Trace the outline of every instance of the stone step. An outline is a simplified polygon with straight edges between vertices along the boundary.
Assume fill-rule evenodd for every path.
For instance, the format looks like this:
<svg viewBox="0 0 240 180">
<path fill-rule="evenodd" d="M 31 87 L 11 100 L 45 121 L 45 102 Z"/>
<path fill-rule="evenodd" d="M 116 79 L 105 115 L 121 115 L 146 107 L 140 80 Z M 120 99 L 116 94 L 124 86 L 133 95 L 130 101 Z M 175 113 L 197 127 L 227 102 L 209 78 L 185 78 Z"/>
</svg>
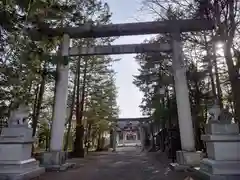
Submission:
<svg viewBox="0 0 240 180">
<path fill-rule="evenodd" d="M 240 162 L 238 161 L 218 161 L 207 159 L 203 159 L 200 164 L 200 168 L 201 170 L 211 174 L 222 175 L 240 175 L 240 170 L 239 172 L 240 166 Z"/>
<path fill-rule="evenodd" d="M 238 180 L 240 179 L 240 175 L 215 175 L 198 169 L 192 169 L 190 176 L 195 180 Z"/>
<path fill-rule="evenodd" d="M 30 159 L 25 161 L 6 162 L 8 161 L 2 162 L 0 160 L 0 172 L 5 171 L 11 170 L 15 170 L 18 169 L 20 171 L 31 168 L 34 168 L 39 167 L 39 162 L 34 159 Z"/>
<path fill-rule="evenodd" d="M 37 167 L 35 168 L 29 168 L 22 171 L 2 172 L 0 174 L 0 179 L 3 180 L 28 180 L 39 177 L 41 174 L 45 173 L 45 169 L 41 167 Z"/>
</svg>

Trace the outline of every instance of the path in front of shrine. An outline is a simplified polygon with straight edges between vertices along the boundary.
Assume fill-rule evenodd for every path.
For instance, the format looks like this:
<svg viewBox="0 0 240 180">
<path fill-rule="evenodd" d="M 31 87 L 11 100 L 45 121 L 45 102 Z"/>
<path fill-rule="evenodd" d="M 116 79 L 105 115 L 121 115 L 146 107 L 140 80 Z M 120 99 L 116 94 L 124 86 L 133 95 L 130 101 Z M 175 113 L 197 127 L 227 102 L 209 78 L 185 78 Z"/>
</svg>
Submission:
<svg viewBox="0 0 240 180">
<path fill-rule="evenodd" d="M 141 152 L 141 149 L 137 147 L 120 147 L 122 148 L 117 148 L 117 152 L 109 152 L 93 153 L 89 155 L 83 159 L 74 159 L 70 160 L 77 163 L 76 168 L 63 172 L 54 172 L 46 173 L 40 177 L 40 180 L 52 180 L 56 179 L 61 180 L 184 180 L 187 174 L 182 172 L 173 172 L 169 170 L 168 166 L 168 162 L 165 156 L 154 153 Z"/>
</svg>

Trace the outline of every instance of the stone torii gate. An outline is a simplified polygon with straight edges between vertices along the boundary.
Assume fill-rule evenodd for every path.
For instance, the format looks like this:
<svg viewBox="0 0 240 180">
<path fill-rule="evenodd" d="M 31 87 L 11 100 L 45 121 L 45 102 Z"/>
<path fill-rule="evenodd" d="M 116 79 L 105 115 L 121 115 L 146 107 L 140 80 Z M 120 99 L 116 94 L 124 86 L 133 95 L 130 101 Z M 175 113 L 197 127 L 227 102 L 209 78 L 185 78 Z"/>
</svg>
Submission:
<svg viewBox="0 0 240 180">
<path fill-rule="evenodd" d="M 152 52 L 156 53 L 161 52 L 166 52 L 173 53 L 173 69 L 177 103 L 178 114 L 182 151 L 177 152 L 177 159 L 180 164 L 192 165 L 200 161 L 200 154 L 195 152 L 195 146 L 193 129 L 187 83 L 182 53 L 182 47 L 180 37 L 181 32 L 189 32 L 209 30 L 214 29 L 214 22 L 207 20 L 188 20 L 172 20 L 135 23 L 120 24 L 100 25 L 96 26 L 87 24 L 77 27 L 69 27 L 50 29 L 41 29 L 41 33 L 37 30 L 31 30 L 30 34 L 36 39 L 40 39 L 42 33 L 50 37 L 63 36 L 61 54 L 65 59 L 69 56 L 109 55 L 110 54 L 137 53 Z M 68 75 L 69 69 L 68 65 L 61 64 L 59 67 L 59 80 L 57 84 L 56 91 L 55 103 L 51 136 L 50 152 L 48 154 L 48 159 L 50 155 L 51 157 L 53 165 L 57 165 L 61 166 L 59 159 L 61 157 L 65 125 L 66 109 L 66 102 L 68 90 Z M 143 44 L 121 45 L 107 46 L 85 47 L 70 47 L 70 38 L 95 38 L 115 36 L 137 35 L 152 34 L 158 34 L 161 33 L 170 33 L 172 36 L 172 44 Z"/>
</svg>

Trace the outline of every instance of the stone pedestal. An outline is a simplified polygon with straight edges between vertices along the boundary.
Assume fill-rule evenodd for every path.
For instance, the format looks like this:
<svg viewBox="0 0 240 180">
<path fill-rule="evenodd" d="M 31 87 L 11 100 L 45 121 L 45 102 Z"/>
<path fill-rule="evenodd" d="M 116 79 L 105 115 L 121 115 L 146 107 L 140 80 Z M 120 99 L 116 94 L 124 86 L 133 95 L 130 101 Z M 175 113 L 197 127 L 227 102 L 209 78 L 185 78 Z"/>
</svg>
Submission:
<svg viewBox="0 0 240 180">
<path fill-rule="evenodd" d="M 200 170 L 197 172 L 201 180 L 202 179 L 231 180 L 240 179 L 240 141 L 239 128 L 238 124 L 224 124 L 217 123 L 213 124 L 206 124 L 206 135 L 202 135 L 202 140 L 206 142 L 208 158 L 202 160 L 200 164 Z"/>
<path fill-rule="evenodd" d="M 45 172 L 45 168 L 39 167 L 39 163 L 33 158 L 31 158 L 31 153 L 33 140 L 32 135 L 32 129 L 25 126 L 17 126 L 15 127 L 3 128 L 2 131 L 0 138 L 0 179 L 28 179 L 36 177 Z"/>
</svg>

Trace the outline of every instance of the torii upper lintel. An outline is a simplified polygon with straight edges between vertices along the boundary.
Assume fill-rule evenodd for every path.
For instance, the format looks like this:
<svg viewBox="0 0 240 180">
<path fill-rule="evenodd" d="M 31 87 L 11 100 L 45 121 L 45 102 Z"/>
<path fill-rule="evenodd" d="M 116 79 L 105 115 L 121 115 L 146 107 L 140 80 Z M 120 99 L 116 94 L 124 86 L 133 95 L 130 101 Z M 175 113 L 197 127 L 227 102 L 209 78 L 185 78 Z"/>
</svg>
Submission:
<svg viewBox="0 0 240 180">
<path fill-rule="evenodd" d="M 76 27 L 53 28 L 49 28 L 33 29 L 29 31 L 31 37 L 36 40 L 40 40 L 42 35 L 45 35 L 51 37 L 61 36 L 64 34 L 68 34 L 72 38 L 98 38 L 102 37 L 121 36 L 134 35 L 157 34 L 162 33 L 185 32 L 193 32 L 198 31 L 209 30 L 214 29 L 214 22 L 210 20 L 202 19 L 198 19 L 194 20 L 190 19 L 184 20 L 170 20 L 160 21 L 144 22 L 134 23 L 116 24 L 100 25 L 94 26 L 96 25 L 87 24 Z"/>
</svg>

